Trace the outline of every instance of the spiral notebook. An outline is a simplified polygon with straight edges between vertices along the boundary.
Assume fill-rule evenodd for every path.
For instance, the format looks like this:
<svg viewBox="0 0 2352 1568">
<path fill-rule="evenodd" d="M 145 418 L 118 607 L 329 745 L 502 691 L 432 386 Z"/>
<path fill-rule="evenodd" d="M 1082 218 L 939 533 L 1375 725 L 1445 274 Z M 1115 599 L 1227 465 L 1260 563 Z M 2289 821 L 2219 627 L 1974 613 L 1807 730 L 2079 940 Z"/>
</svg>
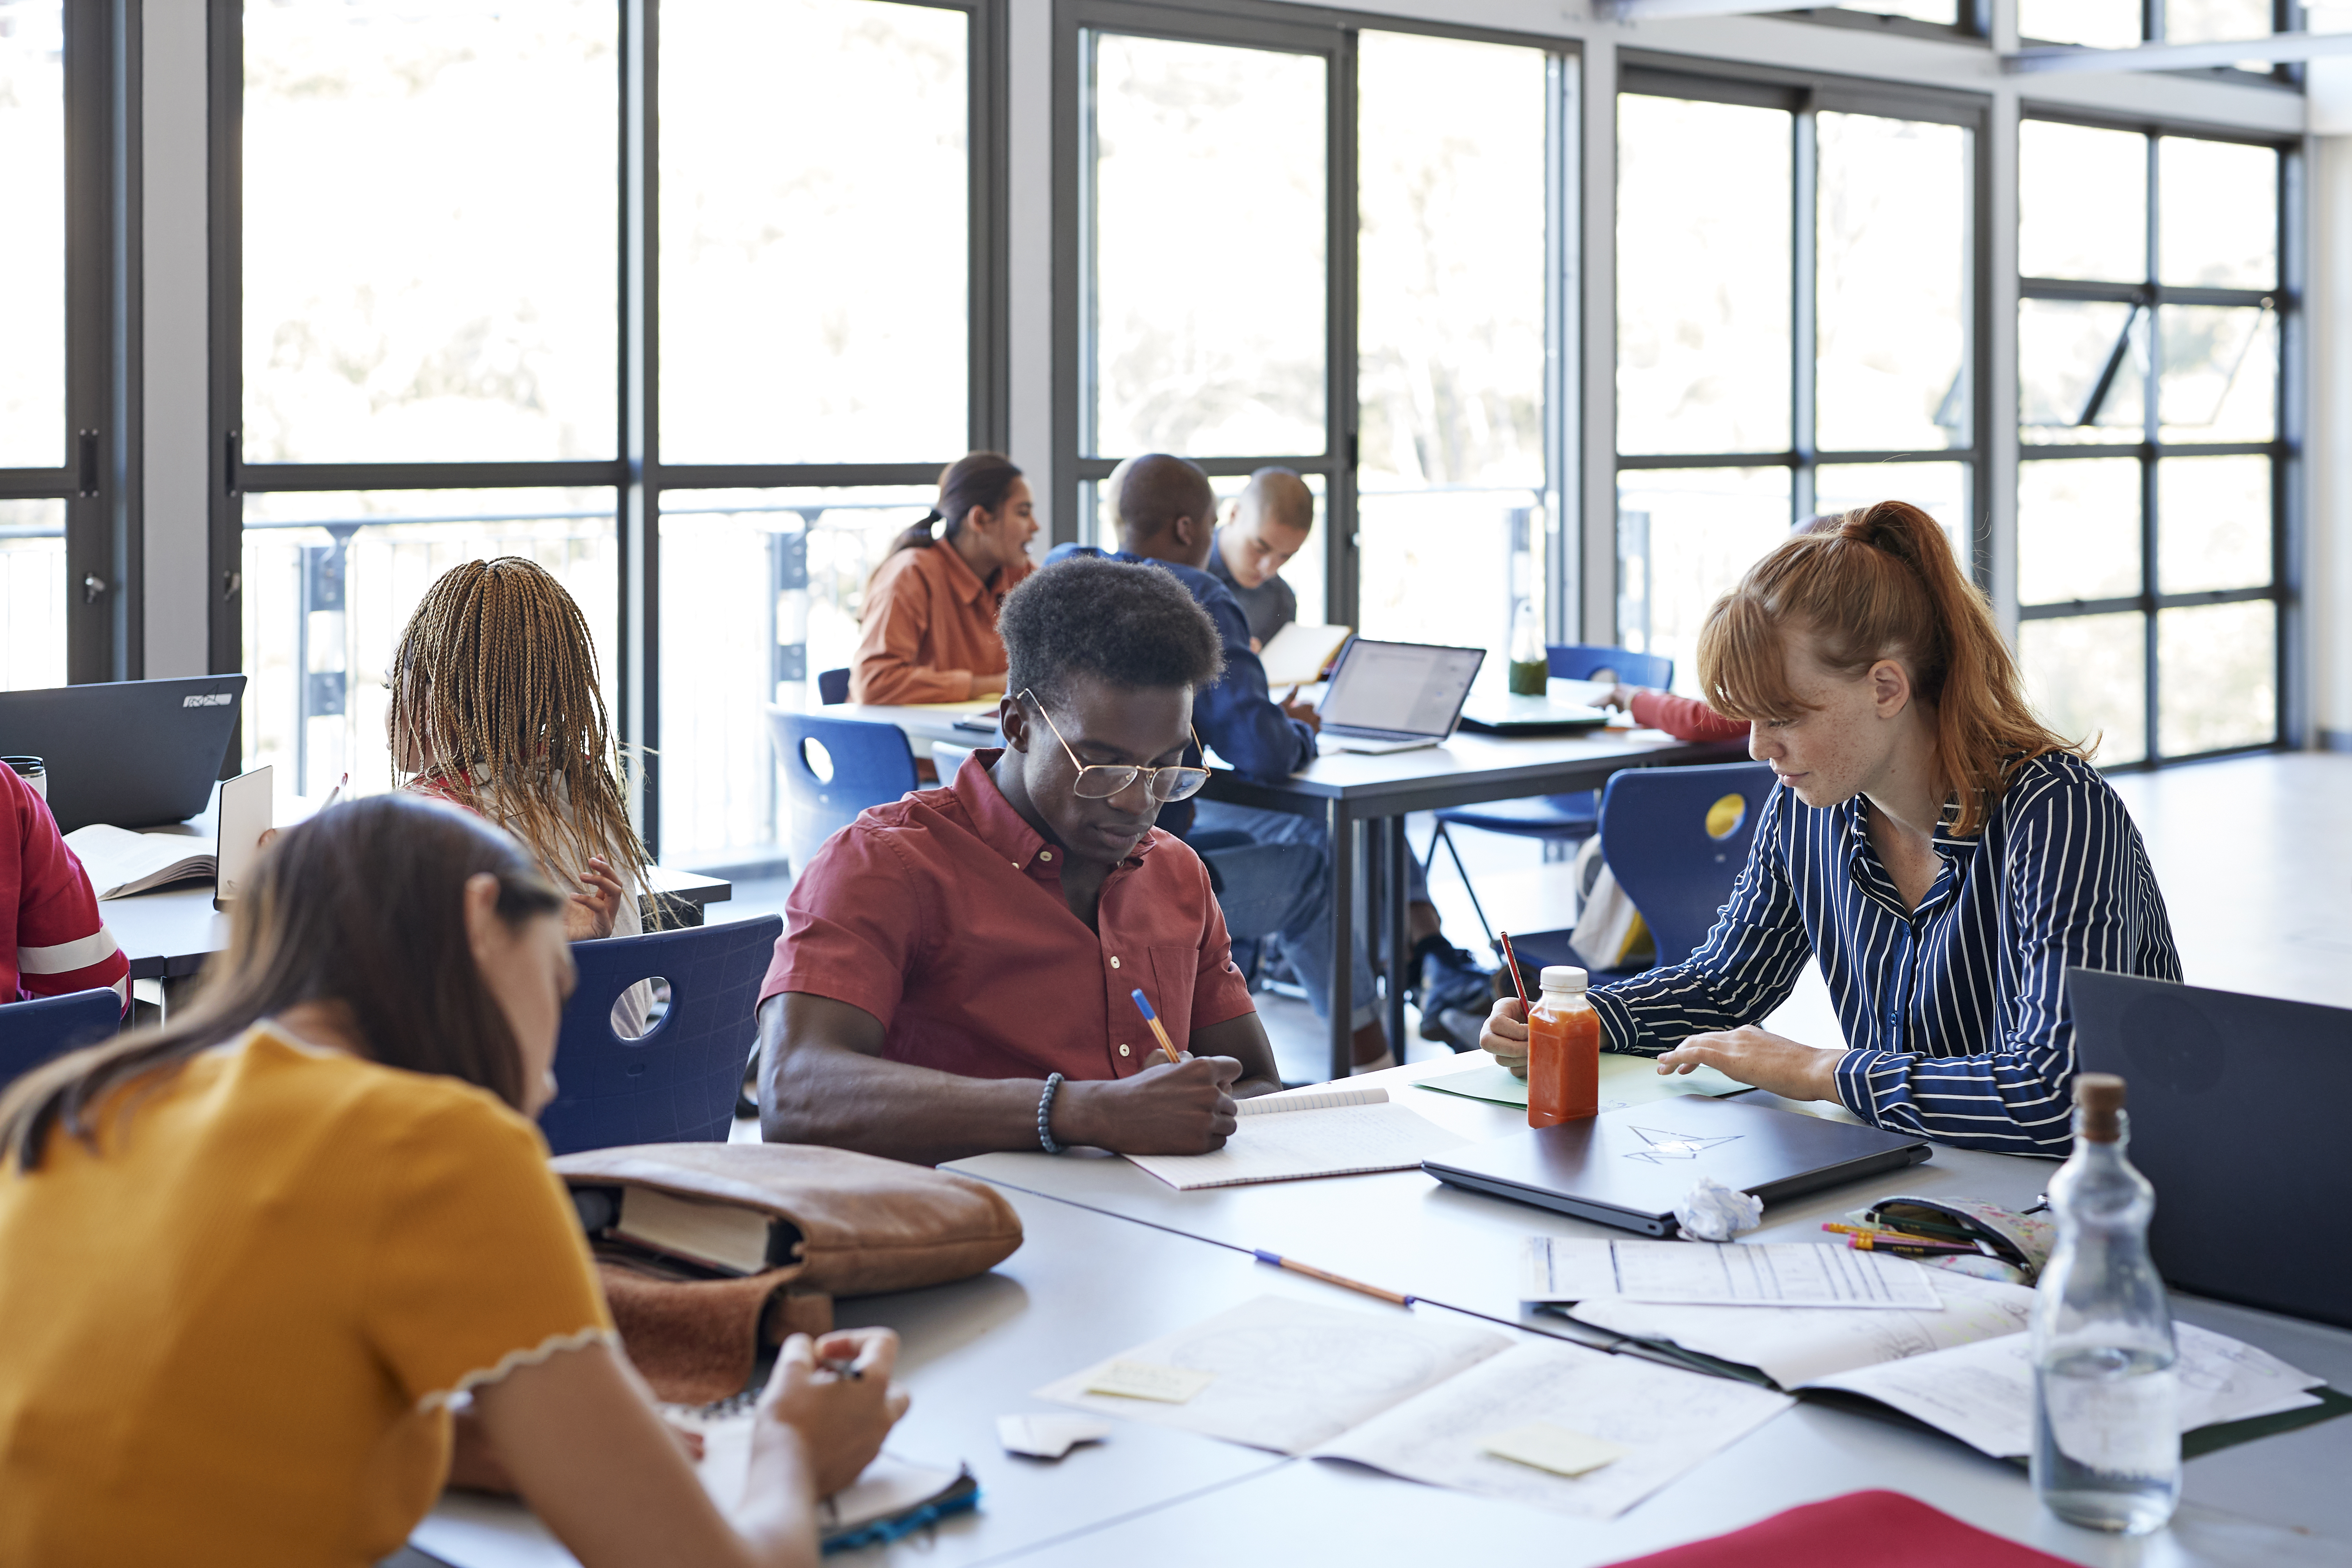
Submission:
<svg viewBox="0 0 2352 1568">
<path fill-rule="evenodd" d="M 1192 1156 L 1129 1155 L 1131 1163 L 1179 1190 L 1418 1169 L 1424 1159 L 1447 1152 L 1470 1142 L 1390 1100 L 1383 1088 L 1370 1086 L 1293 1090 L 1237 1102 L 1238 1128 L 1222 1150 Z"/>
</svg>

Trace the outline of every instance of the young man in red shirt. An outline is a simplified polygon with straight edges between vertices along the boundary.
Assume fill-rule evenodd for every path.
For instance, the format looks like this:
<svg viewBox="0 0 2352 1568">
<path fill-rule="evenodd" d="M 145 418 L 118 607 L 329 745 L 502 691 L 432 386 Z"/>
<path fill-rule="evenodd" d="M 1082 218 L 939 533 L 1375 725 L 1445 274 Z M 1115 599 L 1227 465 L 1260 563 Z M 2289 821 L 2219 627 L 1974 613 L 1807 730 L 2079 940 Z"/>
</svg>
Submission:
<svg viewBox="0 0 2352 1568">
<path fill-rule="evenodd" d="M 866 811 L 801 870 L 759 1007 L 761 1122 L 769 1141 L 822 1143 L 929 1164 L 983 1152 L 1091 1145 L 1125 1152 L 1200 1153 L 1221 1146 L 1235 1126 L 1234 1099 L 1279 1088 L 1269 1043 L 1238 969 L 1206 868 L 1184 843 L 1153 826 L 1162 805 L 1198 791 L 1206 773 L 1184 765 L 1195 692 L 1216 680 L 1223 657 L 1218 629 L 1180 583 L 1154 567 L 1086 557 L 1043 568 L 1008 595 L 999 622 L 1010 661 L 1000 718 L 1007 747 L 977 752 L 952 784 Z M 1185 1058 L 1170 1064 L 1131 994 L 1139 988 Z"/>
<path fill-rule="evenodd" d="M 0 1002 L 14 1002 L 104 987 L 127 996 L 128 963 L 101 920 L 92 885 L 79 862 L 64 842 L 45 800 L 10 768 L 0 764 Z"/>
</svg>

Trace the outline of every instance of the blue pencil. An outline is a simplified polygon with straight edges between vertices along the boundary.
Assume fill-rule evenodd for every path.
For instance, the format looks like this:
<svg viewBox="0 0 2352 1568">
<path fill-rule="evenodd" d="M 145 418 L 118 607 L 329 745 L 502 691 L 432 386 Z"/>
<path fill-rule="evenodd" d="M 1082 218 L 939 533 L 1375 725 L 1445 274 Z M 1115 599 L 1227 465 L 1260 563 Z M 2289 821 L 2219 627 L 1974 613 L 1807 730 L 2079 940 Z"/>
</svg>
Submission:
<svg viewBox="0 0 2352 1568">
<path fill-rule="evenodd" d="M 1178 1065 L 1181 1061 L 1180 1055 L 1164 1027 L 1158 1019 L 1143 991 L 1137 987 L 1131 993 L 1132 997 L 1171 1063 Z"/>
</svg>

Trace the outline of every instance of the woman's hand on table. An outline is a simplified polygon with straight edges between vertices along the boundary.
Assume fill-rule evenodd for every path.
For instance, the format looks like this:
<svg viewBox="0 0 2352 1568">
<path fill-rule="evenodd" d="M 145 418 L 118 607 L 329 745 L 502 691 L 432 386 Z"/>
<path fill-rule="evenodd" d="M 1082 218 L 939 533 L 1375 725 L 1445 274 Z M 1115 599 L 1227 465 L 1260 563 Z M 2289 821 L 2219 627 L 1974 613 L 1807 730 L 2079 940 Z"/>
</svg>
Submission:
<svg viewBox="0 0 2352 1568">
<path fill-rule="evenodd" d="M 1845 1054 L 1843 1049 L 1813 1047 L 1750 1025 L 1734 1029 L 1690 1036 L 1674 1049 L 1657 1058 L 1659 1073 L 1686 1073 L 1701 1066 L 1711 1067 L 1738 1080 L 1795 1100 L 1838 1100 L 1836 1071 Z"/>
<path fill-rule="evenodd" d="M 1529 1033 L 1522 1004 L 1515 997 L 1503 997 L 1495 1002 L 1480 1034 L 1479 1046 L 1520 1079 L 1527 1079 Z"/>
</svg>

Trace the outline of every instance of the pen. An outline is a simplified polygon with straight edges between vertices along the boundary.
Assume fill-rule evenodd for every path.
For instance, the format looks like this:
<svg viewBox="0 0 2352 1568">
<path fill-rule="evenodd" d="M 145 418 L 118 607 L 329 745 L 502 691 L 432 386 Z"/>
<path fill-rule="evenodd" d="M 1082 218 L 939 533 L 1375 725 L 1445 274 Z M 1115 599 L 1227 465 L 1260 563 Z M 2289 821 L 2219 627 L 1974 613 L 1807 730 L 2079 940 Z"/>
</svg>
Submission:
<svg viewBox="0 0 2352 1568">
<path fill-rule="evenodd" d="M 339 799 L 348 783 L 348 771 L 341 775 L 338 784 L 318 810 L 322 812 L 335 804 Z"/>
<path fill-rule="evenodd" d="M 1159 1020 L 1141 989 L 1137 987 L 1130 994 L 1171 1064 L 1178 1064 L 1181 1060 L 1180 1055 L 1163 1026 Z"/>
<path fill-rule="evenodd" d="M 818 1362 L 818 1367 L 837 1376 L 851 1380 L 862 1380 L 864 1368 L 861 1362 L 854 1360 L 848 1361 L 828 1358 Z"/>
<path fill-rule="evenodd" d="M 1352 1279 L 1291 1259 L 1266 1249 L 1254 1249 L 1254 1256 L 1259 1261 L 1402 1306 L 1411 1306 L 1417 1298 Z"/>
<path fill-rule="evenodd" d="M 1522 1011 L 1522 1021 L 1526 1020 L 1529 1011 L 1523 983 L 1507 931 L 1499 931 L 1497 936 Z"/>
</svg>

